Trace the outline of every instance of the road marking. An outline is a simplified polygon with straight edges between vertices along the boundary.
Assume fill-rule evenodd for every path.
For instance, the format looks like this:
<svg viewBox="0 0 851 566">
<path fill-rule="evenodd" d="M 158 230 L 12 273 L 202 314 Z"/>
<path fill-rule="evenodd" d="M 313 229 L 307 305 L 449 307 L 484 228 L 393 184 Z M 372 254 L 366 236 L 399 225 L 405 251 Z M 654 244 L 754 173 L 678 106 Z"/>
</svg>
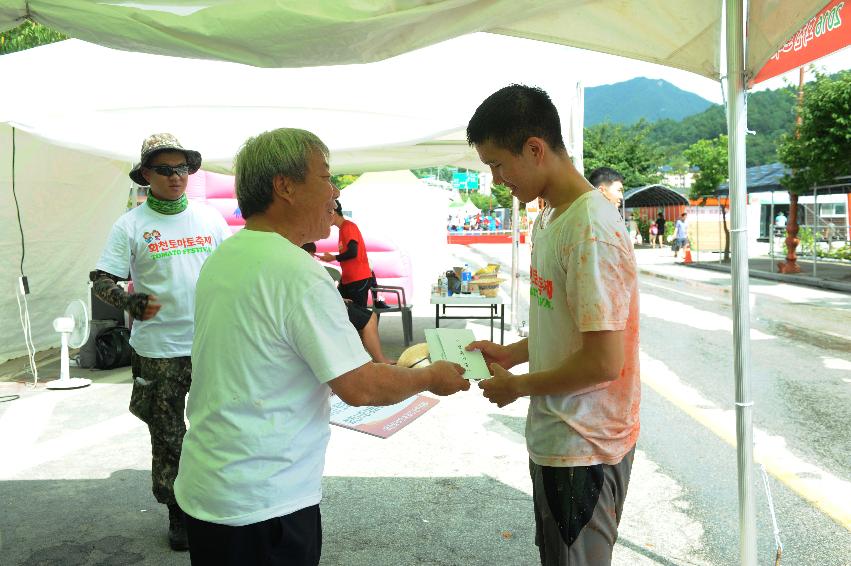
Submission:
<svg viewBox="0 0 851 566">
<path fill-rule="evenodd" d="M 754 426 L 754 462 L 763 464 L 770 474 L 831 518 L 839 525 L 851 532 L 851 482 L 846 481 L 803 460 L 788 450 L 784 437 L 772 435 Z M 731 446 L 736 448 L 736 428 L 735 411 L 721 409 L 705 398 L 694 388 L 684 383 L 662 362 L 653 358 L 641 351 L 641 381 Z"/>
<path fill-rule="evenodd" d="M 709 331 L 719 331 L 728 332 L 732 337 L 733 329 L 733 322 L 730 317 L 691 306 L 678 301 L 661 297 L 651 293 L 641 296 L 641 316 L 651 317 L 678 324 L 684 324 L 691 328 Z M 776 337 L 751 327 L 749 336 L 752 341 L 761 340 L 775 340 Z"/>
<path fill-rule="evenodd" d="M 821 358 L 826 369 L 833 369 L 846 371 L 851 370 L 851 361 L 832 357 L 822 356 Z"/>
<path fill-rule="evenodd" d="M 717 298 L 706 297 L 708 296 L 690 293 L 671 288 L 664 285 L 655 284 L 648 281 L 642 281 L 642 285 L 646 286 L 655 287 L 664 291 L 667 293 L 675 293 L 689 297 L 695 299 L 703 301 L 717 302 Z"/>
</svg>

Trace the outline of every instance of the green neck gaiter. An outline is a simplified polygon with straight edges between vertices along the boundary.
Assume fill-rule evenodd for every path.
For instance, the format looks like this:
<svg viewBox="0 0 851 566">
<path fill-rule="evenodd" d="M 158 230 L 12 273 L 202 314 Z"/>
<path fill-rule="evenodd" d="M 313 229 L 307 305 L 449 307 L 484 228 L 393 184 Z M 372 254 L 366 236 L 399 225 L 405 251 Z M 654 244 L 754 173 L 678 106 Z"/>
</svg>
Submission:
<svg viewBox="0 0 851 566">
<path fill-rule="evenodd" d="M 151 209 L 159 213 L 166 215 L 172 215 L 177 214 L 185 210 L 188 205 L 188 200 L 184 192 L 178 200 L 163 200 L 156 198 L 149 189 L 146 202 Z"/>
</svg>

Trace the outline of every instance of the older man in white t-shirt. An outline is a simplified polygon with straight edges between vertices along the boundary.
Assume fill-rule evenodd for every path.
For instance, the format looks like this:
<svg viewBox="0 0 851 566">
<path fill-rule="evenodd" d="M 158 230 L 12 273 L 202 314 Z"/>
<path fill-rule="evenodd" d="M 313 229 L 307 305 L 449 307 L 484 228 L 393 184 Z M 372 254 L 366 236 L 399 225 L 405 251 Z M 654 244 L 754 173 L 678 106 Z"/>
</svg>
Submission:
<svg viewBox="0 0 851 566">
<path fill-rule="evenodd" d="M 175 137 L 169 134 L 154 134 L 144 141 L 139 162 L 130 173 L 131 180 L 142 186 L 150 185 L 146 202 L 121 216 L 113 226 L 102 254 L 92 275 L 96 297 L 129 313 L 134 317 L 130 341 L 133 351 L 133 387 L 129 410 L 149 426 L 152 449 L 152 491 L 158 502 L 167 505 L 169 512 L 168 542 L 173 550 L 187 550 L 187 540 L 183 515 L 175 500 L 173 486 L 177 472 L 185 426 L 183 417 L 185 400 L 190 384 L 195 285 L 203 263 L 212 252 L 230 233 L 224 219 L 216 210 L 199 203 L 190 203 L 185 194 L 189 175 L 201 168 L 200 152 L 183 148 Z M 128 294 L 115 281 L 129 278 L 133 281 L 134 293 Z"/>
<path fill-rule="evenodd" d="M 326 270 L 301 249 L 302 244 L 328 237 L 339 192 L 330 182 L 328 147 L 312 133 L 296 129 L 277 129 L 248 140 L 235 159 L 236 193 L 246 226 L 215 251 L 204 266 L 196 288 L 195 339 L 192 350 L 193 378 L 187 409 L 190 426 L 185 438 L 175 490 L 178 502 L 186 514 L 192 564 L 240 565 L 278 564 L 316 566 L 321 552 L 321 480 L 328 441 L 331 391 L 350 405 L 390 405 L 426 390 L 443 396 L 470 388 L 458 365 L 440 361 L 426 368 L 414 369 L 372 362 L 347 316 L 343 300 Z"/>
</svg>

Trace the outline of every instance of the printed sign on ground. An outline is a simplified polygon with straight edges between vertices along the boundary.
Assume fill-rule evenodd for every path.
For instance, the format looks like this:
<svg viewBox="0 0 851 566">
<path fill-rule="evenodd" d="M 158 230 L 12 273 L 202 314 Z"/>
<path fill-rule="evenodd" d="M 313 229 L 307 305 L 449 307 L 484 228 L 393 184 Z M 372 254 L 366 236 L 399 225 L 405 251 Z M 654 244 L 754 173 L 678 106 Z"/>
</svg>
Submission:
<svg viewBox="0 0 851 566">
<path fill-rule="evenodd" d="M 330 399 L 331 410 L 330 419 L 331 424 L 358 431 L 383 438 L 387 438 L 416 419 L 437 404 L 439 400 L 421 395 L 414 396 L 394 405 L 379 407 L 372 406 L 354 407 L 348 405 L 336 395 L 332 395 Z"/>
</svg>

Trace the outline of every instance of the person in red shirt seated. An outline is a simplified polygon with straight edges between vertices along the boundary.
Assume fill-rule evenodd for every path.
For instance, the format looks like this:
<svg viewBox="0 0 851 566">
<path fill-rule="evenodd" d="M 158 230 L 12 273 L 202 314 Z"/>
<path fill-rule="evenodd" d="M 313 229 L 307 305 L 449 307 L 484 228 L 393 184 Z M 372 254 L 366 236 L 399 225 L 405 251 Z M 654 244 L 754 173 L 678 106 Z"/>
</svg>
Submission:
<svg viewBox="0 0 851 566">
<path fill-rule="evenodd" d="M 338 261 L 342 272 L 342 278 L 338 289 L 343 298 L 351 300 L 356 305 L 367 307 L 369 289 L 375 284 L 367 256 L 365 243 L 357 225 L 351 221 L 344 218 L 340 201 L 336 201 L 336 214 L 333 224 L 339 228 L 339 239 L 338 248 L 340 253 L 336 255 L 326 252 L 322 254 L 321 259 L 326 262 Z"/>
</svg>

